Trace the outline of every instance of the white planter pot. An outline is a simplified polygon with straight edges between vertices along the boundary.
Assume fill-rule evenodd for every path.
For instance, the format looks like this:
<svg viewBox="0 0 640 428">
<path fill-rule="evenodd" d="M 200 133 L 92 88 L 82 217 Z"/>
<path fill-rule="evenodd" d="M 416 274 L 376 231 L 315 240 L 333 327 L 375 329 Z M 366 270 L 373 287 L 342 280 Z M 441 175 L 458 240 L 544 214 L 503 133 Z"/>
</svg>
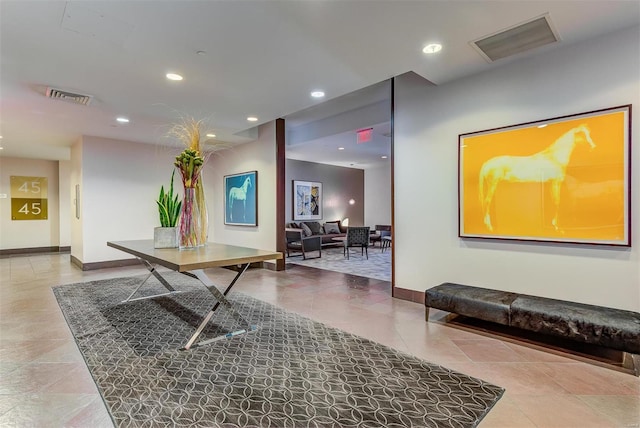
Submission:
<svg viewBox="0 0 640 428">
<path fill-rule="evenodd" d="M 154 230 L 154 248 L 178 248 L 178 227 L 156 227 Z"/>
</svg>

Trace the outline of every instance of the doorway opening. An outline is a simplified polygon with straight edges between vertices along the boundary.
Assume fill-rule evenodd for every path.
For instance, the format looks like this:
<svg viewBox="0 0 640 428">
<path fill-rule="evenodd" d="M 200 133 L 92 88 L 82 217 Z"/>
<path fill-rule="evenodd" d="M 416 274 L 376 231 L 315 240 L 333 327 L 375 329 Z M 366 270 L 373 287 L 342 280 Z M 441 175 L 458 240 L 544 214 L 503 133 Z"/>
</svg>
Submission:
<svg viewBox="0 0 640 428">
<path fill-rule="evenodd" d="M 340 240 L 321 231 L 322 250 L 305 257 L 299 252 L 291 251 L 286 264 L 301 265 L 393 282 L 393 246 L 389 245 L 393 230 L 392 211 L 392 132 L 392 81 L 388 80 L 339 97 L 285 117 L 286 128 L 285 161 L 285 223 L 287 227 L 301 228 L 301 223 L 316 223 L 312 235 L 317 234 L 318 226 L 325 228 L 325 223 L 337 222 L 341 235 L 346 234 L 346 227 L 365 226 L 373 232 L 366 253 L 359 248 L 350 250 L 349 258 L 345 257 L 344 242 Z M 298 205 L 305 192 L 297 193 L 295 185 L 299 182 L 316 184 L 320 206 L 316 212 L 306 212 Z M 389 237 L 380 239 L 383 234 Z"/>
</svg>

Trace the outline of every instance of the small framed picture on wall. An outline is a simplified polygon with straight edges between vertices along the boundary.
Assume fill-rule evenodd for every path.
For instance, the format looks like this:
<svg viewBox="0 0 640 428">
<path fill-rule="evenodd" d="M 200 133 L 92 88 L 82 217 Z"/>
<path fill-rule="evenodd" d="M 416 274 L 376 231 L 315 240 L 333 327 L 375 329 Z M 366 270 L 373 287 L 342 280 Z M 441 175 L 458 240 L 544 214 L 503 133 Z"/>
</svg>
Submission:
<svg viewBox="0 0 640 428">
<path fill-rule="evenodd" d="M 322 219 L 322 183 L 294 180 L 292 193 L 293 197 L 292 208 L 293 206 L 293 220 L 317 220 Z"/>
<path fill-rule="evenodd" d="M 252 226 L 257 226 L 257 171 L 252 171 L 232 175 L 224 176 L 225 202 L 225 225 Z"/>
</svg>

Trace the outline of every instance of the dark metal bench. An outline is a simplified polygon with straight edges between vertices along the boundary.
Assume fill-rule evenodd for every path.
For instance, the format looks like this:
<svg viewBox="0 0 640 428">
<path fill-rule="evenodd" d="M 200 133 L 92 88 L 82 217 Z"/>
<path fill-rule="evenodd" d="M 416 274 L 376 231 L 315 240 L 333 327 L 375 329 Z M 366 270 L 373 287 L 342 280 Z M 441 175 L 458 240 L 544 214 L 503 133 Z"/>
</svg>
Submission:
<svg viewBox="0 0 640 428">
<path fill-rule="evenodd" d="M 466 316 L 539 333 L 552 335 L 572 340 L 601 346 L 625 352 L 623 364 L 634 371 L 635 375 L 640 375 L 640 313 L 636 312 L 540 297 L 451 283 L 444 283 L 425 291 L 426 321 L 431 307 Z"/>
</svg>

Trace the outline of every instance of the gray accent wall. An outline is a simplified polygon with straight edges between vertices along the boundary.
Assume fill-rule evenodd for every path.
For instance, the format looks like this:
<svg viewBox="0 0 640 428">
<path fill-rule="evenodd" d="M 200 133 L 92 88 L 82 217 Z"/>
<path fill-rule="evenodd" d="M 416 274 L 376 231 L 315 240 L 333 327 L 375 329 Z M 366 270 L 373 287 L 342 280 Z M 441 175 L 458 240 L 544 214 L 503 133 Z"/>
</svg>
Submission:
<svg viewBox="0 0 640 428">
<path fill-rule="evenodd" d="M 286 159 L 285 205 L 285 222 L 293 222 L 292 199 L 292 180 L 312 181 L 322 183 L 322 202 L 323 218 L 320 222 L 349 219 L 349 226 L 364 226 L 364 171 L 359 169 L 341 167 L 310 162 Z M 355 199 L 355 204 L 349 205 L 349 199 Z"/>
</svg>

